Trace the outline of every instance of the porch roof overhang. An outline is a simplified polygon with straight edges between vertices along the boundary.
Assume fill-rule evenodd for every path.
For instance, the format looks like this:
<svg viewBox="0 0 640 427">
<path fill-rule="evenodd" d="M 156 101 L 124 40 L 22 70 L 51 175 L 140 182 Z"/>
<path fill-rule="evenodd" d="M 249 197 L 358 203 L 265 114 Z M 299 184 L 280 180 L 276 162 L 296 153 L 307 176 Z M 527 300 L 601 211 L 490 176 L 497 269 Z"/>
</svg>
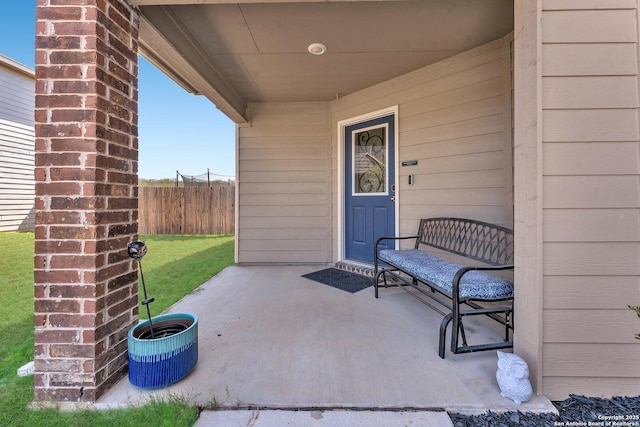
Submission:
<svg viewBox="0 0 640 427">
<path fill-rule="evenodd" d="M 226 115 L 236 123 L 248 122 L 247 105 L 256 102 L 327 102 L 423 67 L 503 36 L 513 30 L 513 0 L 503 0 L 285 0 L 130 0 L 140 11 L 140 54 L 189 92 L 206 96 Z M 311 55 L 307 49 L 312 42 L 328 46 L 324 55 Z"/>
</svg>

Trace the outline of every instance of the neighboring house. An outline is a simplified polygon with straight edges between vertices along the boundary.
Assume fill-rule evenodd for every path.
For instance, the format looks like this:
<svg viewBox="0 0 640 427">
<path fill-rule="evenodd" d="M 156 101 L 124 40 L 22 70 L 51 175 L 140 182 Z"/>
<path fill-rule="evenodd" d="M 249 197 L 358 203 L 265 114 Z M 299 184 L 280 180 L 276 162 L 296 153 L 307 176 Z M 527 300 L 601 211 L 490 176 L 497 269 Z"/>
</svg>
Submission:
<svg viewBox="0 0 640 427">
<path fill-rule="evenodd" d="M 96 75 L 118 95 L 108 99 L 99 86 L 95 92 L 118 105 L 135 105 L 135 64 L 129 63 L 138 51 L 189 91 L 205 95 L 237 124 L 237 204 L 236 261 L 243 264 L 370 262 L 372 238 L 380 233 L 413 235 L 420 218 L 435 216 L 469 217 L 515 227 L 515 351 L 528 361 L 535 392 L 560 401 L 571 393 L 608 396 L 640 394 L 640 344 L 633 338 L 638 328 L 637 317 L 626 305 L 640 302 L 640 125 L 638 0 L 433 0 L 427 1 L 119 0 L 106 0 L 108 15 L 121 29 L 101 46 L 96 60 L 64 50 L 92 28 L 89 24 L 66 44 L 60 41 L 54 12 L 41 14 L 42 51 L 57 62 L 39 62 L 52 70 L 48 81 Z M 49 345 L 66 344 L 64 332 L 83 319 L 67 312 L 70 319 L 36 329 L 36 383 L 36 399 L 76 399 L 80 384 L 85 397 L 99 395 L 111 382 L 109 368 L 122 369 L 122 329 L 135 322 L 135 309 L 115 300 L 107 315 L 98 310 L 88 316 L 110 324 L 87 327 L 88 347 L 104 351 L 92 357 L 99 365 L 85 365 L 87 355 L 66 354 L 65 363 L 45 352 Z M 77 230 L 88 223 L 68 215 L 47 224 L 60 238 L 97 239 L 107 252 L 111 242 L 135 230 L 126 219 L 134 218 L 135 192 L 124 187 L 135 173 L 136 126 L 126 127 L 127 111 L 104 104 L 98 117 L 113 116 L 112 133 L 101 130 L 100 137 L 116 150 L 95 149 L 103 169 L 95 178 L 82 175 L 91 191 L 114 190 L 99 196 L 116 201 L 85 234 Z M 386 172 L 386 186 L 357 186 L 351 178 L 366 175 L 362 152 L 350 148 L 362 133 L 372 129 L 384 137 L 384 154 L 369 163 Z M 65 186 L 41 187 L 42 206 L 64 195 L 74 208 L 93 209 L 69 179 Z M 126 270 L 120 263 L 104 273 L 102 252 L 95 254 L 101 278 L 91 285 L 103 292 L 94 298 L 102 302 L 111 279 L 122 288 Z M 57 301 L 41 296 L 43 310 L 36 312 L 36 319 L 57 311 Z M 36 289 L 47 286 L 48 275 L 57 271 L 37 267 Z M 91 366 L 71 380 L 64 376 L 65 368 Z M 59 159 L 44 147 L 41 154 L 53 168 Z M 39 138 L 56 139 L 55 129 L 45 128 Z M 56 253 L 55 245 L 43 246 L 41 257 Z M 47 111 L 60 109 L 52 95 Z M 112 187 L 93 185 L 106 176 Z M 103 73 L 85 73 L 86 66 L 99 68 Z M 44 371 L 56 361 L 60 372 Z M 70 64 L 69 72 L 60 72 L 59 63 Z M 133 99 L 122 101 L 121 91 Z M 70 145 L 69 151 L 86 152 Z"/>
<path fill-rule="evenodd" d="M 34 162 L 35 143 L 34 128 L 35 76 L 33 70 L 0 54 L 0 231 L 16 231 L 33 230 L 35 225 L 34 195 L 35 197 Z"/>
</svg>

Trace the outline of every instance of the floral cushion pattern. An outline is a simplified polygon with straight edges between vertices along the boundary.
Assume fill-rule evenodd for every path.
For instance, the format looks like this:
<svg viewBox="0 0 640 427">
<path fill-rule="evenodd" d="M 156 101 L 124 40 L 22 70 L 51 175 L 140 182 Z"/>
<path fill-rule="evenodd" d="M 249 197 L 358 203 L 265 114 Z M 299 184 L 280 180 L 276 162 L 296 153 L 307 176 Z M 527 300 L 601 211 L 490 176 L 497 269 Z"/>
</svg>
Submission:
<svg viewBox="0 0 640 427">
<path fill-rule="evenodd" d="M 457 271 L 464 266 L 443 260 L 418 249 L 400 250 L 385 249 L 380 251 L 379 259 L 396 266 L 410 275 L 433 285 L 450 297 L 452 293 L 452 282 Z M 488 300 L 513 297 L 513 283 L 505 279 L 499 278 L 480 271 L 470 271 L 463 276 L 460 283 L 460 300 L 470 299 L 483 299 Z"/>
</svg>

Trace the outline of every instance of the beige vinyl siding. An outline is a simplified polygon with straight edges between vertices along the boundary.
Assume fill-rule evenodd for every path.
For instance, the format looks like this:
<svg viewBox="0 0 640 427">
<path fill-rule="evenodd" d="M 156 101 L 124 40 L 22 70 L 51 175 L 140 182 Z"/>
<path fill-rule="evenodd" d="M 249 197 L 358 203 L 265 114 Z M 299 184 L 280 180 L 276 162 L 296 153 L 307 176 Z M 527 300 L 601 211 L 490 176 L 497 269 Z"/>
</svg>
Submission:
<svg viewBox="0 0 640 427">
<path fill-rule="evenodd" d="M 637 2 L 628 0 L 544 0 L 542 19 L 542 54 L 543 224 L 544 287 L 543 292 L 543 393 L 553 400 L 566 398 L 569 393 L 592 395 L 636 395 L 640 393 L 640 344 L 633 337 L 640 329 L 637 316 L 627 308 L 628 303 L 640 304 L 640 214 L 638 94 L 638 39 Z"/>
<path fill-rule="evenodd" d="M 33 72 L 18 64 L 3 57 L 0 60 L 0 231 L 33 230 L 35 222 L 34 199 L 35 195 L 34 164 L 35 139 L 34 128 L 35 83 Z"/>
<path fill-rule="evenodd" d="M 338 122 L 398 105 L 397 169 L 399 177 L 396 184 L 399 206 L 399 235 L 415 234 L 419 218 L 437 216 L 457 216 L 489 221 L 508 226 L 513 226 L 512 196 L 511 125 L 511 72 L 510 51 L 511 35 L 405 75 L 332 102 L 333 158 L 333 177 L 336 190 L 339 181 L 338 154 Z M 337 236 L 339 212 L 336 198 L 334 202 L 334 224 Z M 418 166 L 401 166 L 401 161 L 418 160 Z M 407 185 L 410 173 L 414 178 L 414 185 Z"/>
<path fill-rule="evenodd" d="M 250 105 L 250 123 L 238 127 L 239 146 L 238 153 L 239 231 L 237 237 L 238 263 L 326 263 L 330 261 L 331 236 L 330 137 L 328 103 L 274 103 Z"/>
</svg>

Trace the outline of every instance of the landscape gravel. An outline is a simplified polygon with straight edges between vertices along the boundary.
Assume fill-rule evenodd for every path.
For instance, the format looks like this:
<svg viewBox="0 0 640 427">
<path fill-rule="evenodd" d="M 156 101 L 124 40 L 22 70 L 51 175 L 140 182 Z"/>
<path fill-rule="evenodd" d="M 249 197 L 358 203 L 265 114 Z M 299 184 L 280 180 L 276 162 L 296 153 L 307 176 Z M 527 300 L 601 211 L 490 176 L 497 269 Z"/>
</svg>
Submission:
<svg viewBox="0 0 640 427">
<path fill-rule="evenodd" d="M 634 397 L 615 397 L 608 399 L 571 395 L 568 399 L 553 403 L 560 414 L 536 414 L 517 412 L 496 413 L 491 411 L 486 414 L 469 416 L 451 413 L 450 417 L 455 427 L 474 427 L 478 426 L 501 427 L 521 426 L 526 427 L 568 427 L 572 426 L 599 427 L 640 427 L 640 396 Z"/>
</svg>

